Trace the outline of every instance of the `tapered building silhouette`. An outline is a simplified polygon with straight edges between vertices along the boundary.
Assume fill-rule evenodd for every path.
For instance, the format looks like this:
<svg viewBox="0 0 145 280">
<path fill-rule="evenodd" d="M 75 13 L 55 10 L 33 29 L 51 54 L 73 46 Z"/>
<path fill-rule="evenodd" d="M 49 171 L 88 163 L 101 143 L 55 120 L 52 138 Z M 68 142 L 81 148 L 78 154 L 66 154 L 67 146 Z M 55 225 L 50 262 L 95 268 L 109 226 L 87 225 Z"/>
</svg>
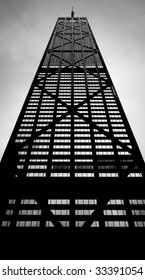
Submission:
<svg viewBox="0 0 145 280">
<path fill-rule="evenodd" d="M 16 258 L 23 257 L 41 258 L 45 257 L 36 253 L 46 249 L 50 252 L 47 258 L 66 258 L 72 254 L 73 250 L 71 243 L 76 244 L 77 252 L 76 258 L 115 258 L 124 252 L 127 245 L 126 259 L 132 257 L 136 259 L 143 241 L 145 222 L 145 203 L 144 184 L 145 168 L 143 159 L 111 79 L 86 17 L 74 17 L 73 10 L 70 18 L 60 17 L 57 21 L 29 91 L 6 149 L 1 162 L 1 226 L 0 230 L 1 240 L 5 240 L 8 248 L 10 248 L 8 256 L 12 258 L 15 251 Z M 133 246 L 129 237 L 135 237 Z M 3 250 L 2 256 L 7 257 Z M 134 242 L 138 237 L 138 244 Z M 73 240 L 69 237 L 73 234 Z M 118 240 L 116 244 L 114 237 Z M 67 254 L 65 250 L 68 246 Z"/>
</svg>

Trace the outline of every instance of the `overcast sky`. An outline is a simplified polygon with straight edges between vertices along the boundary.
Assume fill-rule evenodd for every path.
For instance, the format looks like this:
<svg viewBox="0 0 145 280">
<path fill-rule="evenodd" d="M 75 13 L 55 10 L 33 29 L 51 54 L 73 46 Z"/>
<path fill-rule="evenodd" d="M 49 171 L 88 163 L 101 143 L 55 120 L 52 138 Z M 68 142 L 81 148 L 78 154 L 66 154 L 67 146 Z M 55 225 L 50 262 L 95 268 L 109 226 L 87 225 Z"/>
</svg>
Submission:
<svg viewBox="0 0 145 280">
<path fill-rule="evenodd" d="M 86 16 L 90 23 L 91 27 L 101 51 L 126 114 L 142 154 L 145 160 L 145 63 L 145 0 L 0 0 L 0 158 L 1 158 L 14 126 L 30 86 L 43 53 L 56 21 L 59 16 L 70 16 L 71 7 L 73 6 L 75 11 L 75 16 Z"/>
</svg>

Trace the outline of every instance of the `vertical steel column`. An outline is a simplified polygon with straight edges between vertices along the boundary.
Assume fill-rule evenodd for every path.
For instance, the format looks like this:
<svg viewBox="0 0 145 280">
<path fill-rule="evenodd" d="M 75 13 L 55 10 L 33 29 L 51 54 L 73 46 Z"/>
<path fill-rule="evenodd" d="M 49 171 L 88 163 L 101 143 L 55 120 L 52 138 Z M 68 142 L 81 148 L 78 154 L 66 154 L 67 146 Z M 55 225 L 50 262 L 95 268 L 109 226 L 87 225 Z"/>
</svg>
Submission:
<svg viewBox="0 0 145 280">
<path fill-rule="evenodd" d="M 75 170 L 74 153 L 74 109 L 74 82 L 73 84 L 74 76 L 74 42 L 73 30 L 73 26 L 75 22 L 75 21 L 72 17 L 71 22 L 71 57 L 71 162 L 70 166 L 71 168 L 70 173 L 70 177 L 73 179 L 75 175 Z M 72 198 L 70 200 L 70 227 L 75 227 L 75 200 L 76 199 Z"/>
<path fill-rule="evenodd" d="M 52 176 L 51 175 L 52 170 L 51 169 L 52 163 L 53 151 L 54 137 L 55 131 L 55 127 L 57 111 L 58 98 L 59 92 L 60 81 L 61 69 L 63 53 L 64 37 L 65 28 L 66 22 L 66 18 L 64 23 L 63 30 L 63 39 L 61 47 L 61 51 L 60 55 L 59 66 L 58 77 L 56 93 L 54 109 L 53 120 L 53 125 L 51 133 L 50 145 L 49 154 L 49 160 L 48 167 L 46 175 L 48 177 Z M 59 22 L 58 23 L 59 25 Z"/>
<path fill-rule="evenodd" d="M 86 88 L 87 98 L 88 111 L 90 127 L 91 140 L 92 150 L 93 157 L 94 169 L 94 175 L 95 177 L 99 177 L 97 161 L 96 156 L 95 142 L 93 129 L 92 124 L 92 118 L 90 102 L 89 93 L 87 77 L 86 69 L 86 65 L 84 57 L 85 57 L 84 54 L 84 49 L 83 44 L 82 33 L 81 22 L 79 18 L 80 32 L 81 39 L 82 51 L 83 63 L 83 67 L 85 79 Z"/>
<path fill-rule="evenodd" d="M 14 206 L 13 211 L 12 220 L 10 226 L 11 228 L 15 228 L 16 226 L 16 225 L 18 218 L 20 207 L 21 199 L 19 198 L 17 198 L 15 204 L 13 204 L 13 208 Z"/>
<path fill-rule="evenodd" d="M 122 200 L 124 200 L 125 210 L 126 210 L 127 218 L 129 225 L 130 228 L 136 227 L 135 226 L 133 219 L 134 216 L 132 214 L 131 207 L 130 206 L 129 199 L 125 198 Z"/>
<path fill-rule="evenodd" d="M 6 212 L 7 208 L 8 210 L 8 197 L 4 196 L 6 197 L 2 196 L 4 197 L 0 197 L 0 227 L 2 226 L 2 222 L 5 220 Z"/>
<path fill-rule="evenodd" d="M 71 20 L 71 51 L 70 55 L 71 63 L 71 164 L 70 177 L 74 178 L 73 177 L 75 176 L 74 155 L 74 45 L 73 40 L 74 42 L 73 33 L 73 25 L 75 22 L 73 18 Z"/>
</svg>

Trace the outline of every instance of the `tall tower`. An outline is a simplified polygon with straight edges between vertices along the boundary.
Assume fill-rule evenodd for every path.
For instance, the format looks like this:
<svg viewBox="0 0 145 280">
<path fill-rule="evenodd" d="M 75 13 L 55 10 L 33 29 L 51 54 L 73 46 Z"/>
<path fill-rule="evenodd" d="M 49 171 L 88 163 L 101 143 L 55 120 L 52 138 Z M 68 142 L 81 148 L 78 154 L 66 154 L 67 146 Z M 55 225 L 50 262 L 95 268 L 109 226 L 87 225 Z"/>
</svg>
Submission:
<svg viewBox="0 0 145 280">
<path fill-rule="evenodd" d="M 144 186 L 145 168 L 143 159 L 103 59 L 86 17 L 75 17 L 73 9 L 70 17 L 60 17 L 57 21 L 31 86 L 6 149 L 1 162 L 1 176 L 2 180 L 0 212 L 1 223 L 0 234 L 7 243 L 12 253 L 8 257 L 12 257 L 15 251 L 18 255 L 26 253 L 24 244 L 33 245 L 32 256 L 38 246 L 38 240 L 44 243 L 44 248 L 51 247 L 50 240 L 54 240 L 51 252 L 52 258 L 55 251 L 53 246 L 60 246 L 58 239 L 63 240 L 62 250 L 59 257 L 57 252 L 56 258 L 64 256 L 63 249 L 68 244 L 66 240 L 73 233 L 81 248 L 77 256 L 83 256 L 86 246 L 79 242 L 88 240 L 88 249 L 93 247 L 100 254 L 96 257 L 112 257 L 114 253 L 110 250 L 108 254 L 101 255 L 101 251 L 96 243 L 96 237 L 107 249 L 109 245 L 108 240 L 112 240 L 111 248 L 115 248 L 113 241 L 114 236 L 120 238 L 118 255 L 120 256 L 122 245 L 129 245 L 128 257 L 138 250 L 138 245 L 134 244 L 133 249 L 129 241 L 131 236 L 139 237 L 138 244 L 142 240 L 145 230 L 145 199 Z M 16 240 L 21 237 L 24 250 L 20 250 Z M 116 250 L 114 257 L 118 256 Z M 27 241 L 23 242 L 27 235 Z M 125 241 L 121 241 L 124 235 Z M 34 238 L 37 243 L 33 244 Z"/>
</svg>

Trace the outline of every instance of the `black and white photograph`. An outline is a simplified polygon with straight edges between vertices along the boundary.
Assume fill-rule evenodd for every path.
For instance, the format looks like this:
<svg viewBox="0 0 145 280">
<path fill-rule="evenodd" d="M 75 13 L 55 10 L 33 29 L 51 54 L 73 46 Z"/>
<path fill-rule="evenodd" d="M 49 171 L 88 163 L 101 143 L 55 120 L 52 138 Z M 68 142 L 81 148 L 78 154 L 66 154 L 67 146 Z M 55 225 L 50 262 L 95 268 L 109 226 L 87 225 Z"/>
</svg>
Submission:
<svg viewBox="0 0 145 280">
<path fill-rule="evenodd" d="M 0 174 L 1 178 L 0 197 L 0 260 L 79 260 L 85 261 L 104 260 L 145 260 L 145 108 L 145 0 L 52 0 L 0 0 L 0 161 Z M 130 275 L 143 276 L 143 271 L 139 265 L 135 270 L 122 270 L 120 275 L 125 275 L 130 271 Z M 110 270 L 115 276 L 121 270 Z M 97 269 L 96 275 L 104 274 Z"/>
</svg>

